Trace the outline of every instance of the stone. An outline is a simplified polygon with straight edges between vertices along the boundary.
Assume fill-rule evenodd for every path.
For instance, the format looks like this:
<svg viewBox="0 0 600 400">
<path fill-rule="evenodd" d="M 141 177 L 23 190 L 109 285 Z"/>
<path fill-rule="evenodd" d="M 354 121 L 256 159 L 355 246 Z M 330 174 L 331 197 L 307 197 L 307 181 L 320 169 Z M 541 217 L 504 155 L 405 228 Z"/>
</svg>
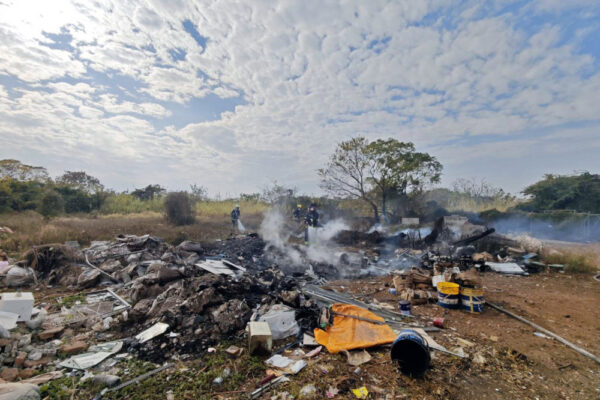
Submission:
<svg viewBox="0 0 600 400">
<path fill-rule="evenodd" d="M 187 252 L 192 252 L 200 254 L 204 254 L 204 250 L 201 244 L 193 241 L 186 240 L 181 243 L 176 248 Z"/>
<path fill-rule="evenodd" d="M 29 360 L 36 361 L 42 358 L 43 356 L 43 354 L 41 350 L 35 349 L 29 353 L 28 357 L 27 357 Z"/>
<path fill-rule="evenodd" d="M 26 383 L 2 383 L 0 386 L 0 400 L 40 400 L 40 390 L 37 385 L 30 384 Z"/>
<path fill-rule="evenodd" d="M 69 344 L 66 344 L 60 347 L 60 351 L 65 353 L 69 355 L 75 354 L 83 351 L 87 349 L 88 345 L 87 343 L 83 342 L 73 342 Z"/>
<path fill-rule="evenodd" d="M 15 381 L 19 375 L 19 370 L 16 368 L 4 368 L 0 373 L 0 377 L 6 381 L 11 382 Z"/>
<path fill-rule="evenodd" d="M 22 367 L 24 363 L 27 358 L 27 353 L 25 352 L 19 352 L 16 357 L 14 362 L 14 366 L 17 367 Z"/>
<path fill-rule="evenodd" d="M 31 368 L 26 368 L 28 369 L 24 369 L 19 372 L 19 377 L 22 379 L 26 379 L 30 378 L 34 376 L 36 372 L 36 370 Z"/>
<path fill-rule="evenodd" d="M 39 329 L 45 320 L 47 316 L 47 311 L 43 308 L 34 318 L 29 320 L 30 321 L 26 321 L 26 326 L 30 329 L 32 330 Z M 31 335 L 30 338 L 31 340 Z"/>
<path fill-rule="evenodd" d="M 60 327 L 51 328 L 43 331 L 38 334 L 39 339 L 43 340 L 47 340 L 54 337 L 60 333 L 64 330 L 64 326 L 58 326 Z"/>
<path fill-rule="evenodd" d="M 4 347 L 12 343 L 12 339 L 8 338 L 0 338 L 0 347 Z"/>
<path fill-rule="evenodd" d="M 24 347 L 30 344 L 32 339 L 32 335 L 30 334 L 24 334 L 19 338 L 18 345 L 20 347 Z"/>
<path fill-rule="evenodd" d="M 108 387 L 113 387 L 121 383 L 121 378 L 114 375 L 104 374 L 102 375 L 97 375 L 92 378 L 94 382 L 102 383 Z"/>
<path fill-rule="evenodd" d="M 110 260 L 103 263 L 99 266 L 99 268 L 106 272 L 110 274 L 123 268 L 119 260 Z"/>
<path fill-rule="evenodd" d="M 23 365 L 27 368 L 31 368 L 40 366 L 45 365 L 51 362 L 52 361 L 52 357 L 44 357 L 36 361 L 30 360 L 26 360 Z"/>
<path fill-rule="evenodd" d="M 95 269 L 88 269 L 81 273 L 78 278 L 77 285 L 83 288 L 87 288 L 95 286 L 99 283 L 102 275 L 100 271 Z"/>
</svg>

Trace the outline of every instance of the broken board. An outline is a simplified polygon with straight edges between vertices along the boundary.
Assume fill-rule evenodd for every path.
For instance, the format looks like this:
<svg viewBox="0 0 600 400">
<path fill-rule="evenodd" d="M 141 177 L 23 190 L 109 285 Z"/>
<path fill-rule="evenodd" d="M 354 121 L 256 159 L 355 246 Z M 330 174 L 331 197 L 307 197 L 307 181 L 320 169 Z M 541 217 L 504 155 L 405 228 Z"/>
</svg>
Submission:
<svg viewBox="0 0 600 400">
<path fill-rule="evenodd" d="M 207 260 L 195 264 L 196 266 L 216 275 L 220 275 L 235 276 L 235 272 L 231 269 L 232 267 L 241 271 L 246 272 L 245 268 L 236 265 L 228 261 L 224 260 L 220 261 L 214 260 Z"/>
</svg>

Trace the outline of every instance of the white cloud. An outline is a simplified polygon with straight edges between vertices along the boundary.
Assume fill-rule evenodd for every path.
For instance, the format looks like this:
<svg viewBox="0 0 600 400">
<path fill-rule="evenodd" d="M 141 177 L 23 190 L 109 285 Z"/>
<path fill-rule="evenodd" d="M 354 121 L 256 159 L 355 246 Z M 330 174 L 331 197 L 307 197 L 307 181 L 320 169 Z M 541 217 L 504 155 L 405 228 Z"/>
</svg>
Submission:
<svg viewBox="0 0 600 400">
<path fill-rule="evenodd" d="M 538 146 L 549 153 L 561 150 L 547 141 L 544 134 L 560 126 L 591 121 L 600 126 L 596 105 L 600 84 L 597 54 L 585 54 L 564 36 L 566 27 L 552 19 L 534 29 L 523 30 L 519 24 L 532 6 L 541 13 L 556 11 L 568 2 L 541 0 L 518 10 L 497 14 L 504 4 L 460 3 L 446 1 L 382 2 L 197 2 L 157 0 L 102 3 L 69 3 L 59 8 L 41 1 L 38 12 L 18 1 L 0 7 L 0 73 L 31 83 L 20 87 L 12 97 L 0 88 L 0 136 L 11 135 L 11 150 L 25 146 L 51 160 L 53 150 L 67 147 L 88 155 L 107 152 L 115 161 L 105 168 L 119 186 L 126 181 L 113 170 L 141 163 L 147 167 L 136 172 L 149 180 L 172 173 L 208 185 L 214 190 L 249 191 L 273 177 L 300 181 L 309 190 L 316 188 L 316 171 L 338 141 L 360 133 L 371 138 L 390 136 L 416 142 L 419 148 L 435 152 L 454 169 L 469 161 L 462 146 L 435 147 L 441 142 L 450 142 L 467 134 L 486 143 L 471 147 L 474 152 L 507 159 L 510 148 Z M 192 102 L 212 94 L 224 100 L 240 97 L 246 102 L 212 121 L 194 120 L 193 112 L 204 115 L 203 103 L 195 101 L 197 111 L 187 109 Z M 200 46 L 183 27 L 183 20 L 190 20 L 207 43 Z M 53 43 L 48 33 L 71 35 L 70 47 Z M 596 5 L 581 0 L 575 5 L 583 11 Z M 32 137 L 41 138 L 44 145 L 28 144 Z M 178 120 L 180 108 L 185 108 L 186 120 Z M 581 131 L 571 131 L 572 138 L 585 137 Z M 107 75 L 106 81 L 95 80 L 99 72 Z M 46 82 L 67 77 L 68 82 Z M 162 184 L 184 182 L 167 179 Z M 542 132 L 530 138 L 528 131 Z M 160 125 L 147 118 L 160 119 Z"/>
</svg>

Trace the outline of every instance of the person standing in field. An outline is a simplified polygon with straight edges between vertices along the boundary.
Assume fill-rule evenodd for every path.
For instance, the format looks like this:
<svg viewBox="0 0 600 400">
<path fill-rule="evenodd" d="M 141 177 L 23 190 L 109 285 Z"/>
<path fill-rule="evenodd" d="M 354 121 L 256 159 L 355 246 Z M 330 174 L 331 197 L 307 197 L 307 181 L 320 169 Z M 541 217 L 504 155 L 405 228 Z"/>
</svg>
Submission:
<svg viewBox="0 0 600 400">
<path fill-rule="evenodd" d="M 312 226 L 312 228 L 317 228 L 319 225 L 319 214 L 317 210 L 317 207 L 315 203 L 311 203 L 311 204 L 305 218 L 305 226 L 306 224 L 305 233 L 305 244 L 309 244 L 309 230 Z"/>
<path fill-rule="evenodd" d="M 240 218 L 241 212 L 240 214 L 240 209 L 239 205 L 236 204 L 235 208 L 231 211 L 231 215 L 232 231 L 234 232 L 238 230 L 238 222 Z"/>
<path fill-rule="evenodd" d="M 300 221 L 302 216 L 302 206 L 301 204 L 297 204 L 297 206 L 294 211 L 293 214 L 293 216 L 296 221 Z"/>
</svg>

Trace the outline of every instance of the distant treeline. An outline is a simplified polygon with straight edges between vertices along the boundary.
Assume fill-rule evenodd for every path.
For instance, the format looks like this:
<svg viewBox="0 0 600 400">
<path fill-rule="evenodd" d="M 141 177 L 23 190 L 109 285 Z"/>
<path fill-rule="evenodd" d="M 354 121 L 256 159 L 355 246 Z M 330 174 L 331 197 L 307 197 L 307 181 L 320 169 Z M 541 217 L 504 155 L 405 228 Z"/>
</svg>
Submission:
<svg viewBox="0 0 600 400">
<path fill-rule="evenodd" d="M 555 210 L 569 210 L 575 212 L 600 214 L 600 175 L 586 172 L 569 176 L 547 175 L 540 181 L 526 188 L 523 192 L 528 199 L 520 199 L 482 181 L 458 179 L 451 189 L 437 188 L 399 195 L 389 193 L 387 215 L 390 224 L 396 222 L 402 217 L 415 216 L 430 220 L 439 216 L 457 212 L 484 213 L 488 219 L 495 219 L 492 214 L 517 211 L 528 212 L 545 212 Z M 52 180 L 45 168 L 27 165 L 15 160 L 0 160 L 0 213 L 34 210 L 46 216 L 74 213 L 128 214 L 148 211 L 163 212 L 166 189 L 154 183 L 129 192 L 118 193 L 104 187 L 99 180 L 83 171 L 68 171 Z M 237 201 L 242 205 L 242 212 L 260 213 L 272 204 L 278 204 L 290 212 L 299 204 L 306 208 L 311 202 L 317 202 L 320 209 L 332 218 L 351 215 L 367 217 L 370 213 L 369 208 L 356 199 L 321 197 L 317 198 L 298 194 L 296 189 L 274 182 L 259 193 L 242 194 L 236 199 L 210 199 L 205 187 L 192 184 L 187 192 L 198 214 L 213 214 L 226 215 Z"/>
</svg>

